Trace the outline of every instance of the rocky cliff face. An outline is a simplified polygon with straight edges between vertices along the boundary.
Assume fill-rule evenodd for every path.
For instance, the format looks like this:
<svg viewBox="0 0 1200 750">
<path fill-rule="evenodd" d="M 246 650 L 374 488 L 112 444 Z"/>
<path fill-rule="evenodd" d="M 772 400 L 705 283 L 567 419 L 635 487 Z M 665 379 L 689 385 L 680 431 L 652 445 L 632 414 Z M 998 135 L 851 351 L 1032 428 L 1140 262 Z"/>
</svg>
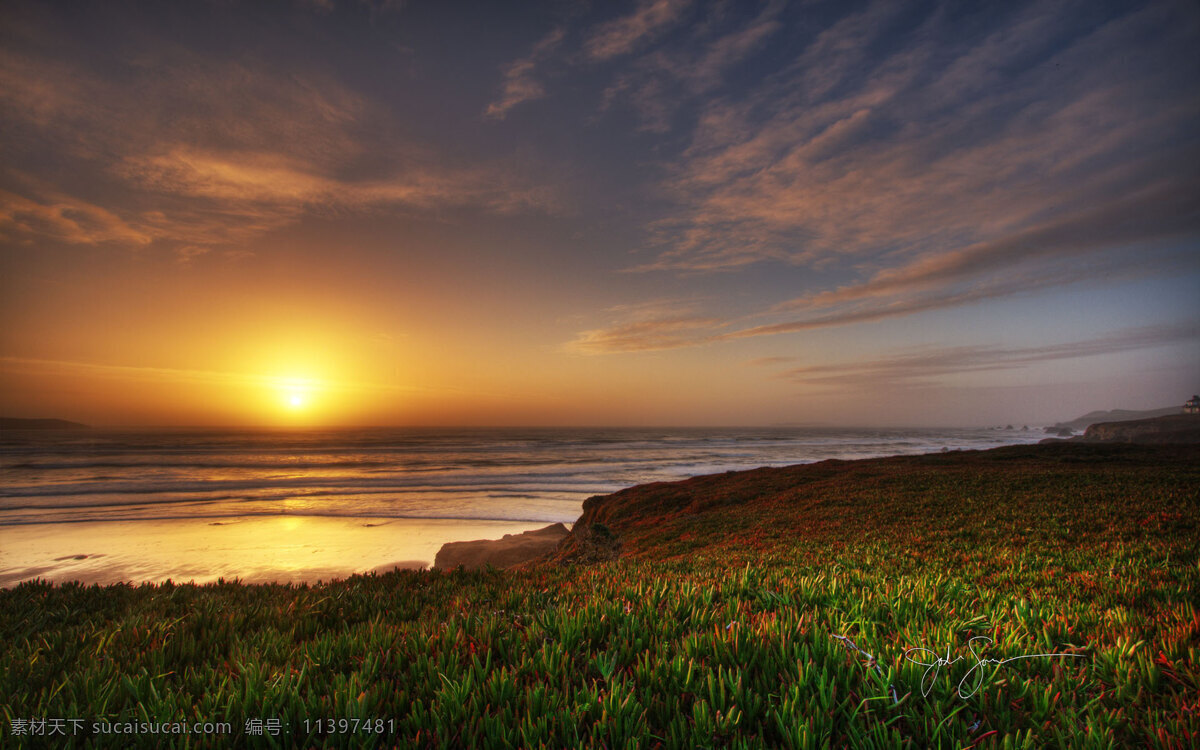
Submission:
<svg viewBox="0 0 1200 750">
<path fill-rule="evenodd" d="M 482 540 L 448 543 L 442 546 L 435 558 L 434 569 L 451 569 L 461 566 L 468 569 L 480 568 L 490 565 L 499 568 L 511 567 L 549 555 L 569 533 L 565 525 L 559 523 L 536 530 L 517 534 L 504 535 L 501 540 Z"/>
<path fill-rule="evenodd" d="M 607 526 L 599 522 L 577 523 L 570 533 L 556 548 L 553 559 L 562 562 L 572 562 L 588 564 L 616 559 L 620 556 L 622 545 L 620 537 Z"/>
<path fill-rule="evenodd" d="M 1184 414 L 1176 414 L 1156 418 L 1094 424 L 1088 427 L 1083 436 L 1074 439 L 1085 442 L 1115 442 L 1161 444 L 1200 443 L 1200 415 Z"/>
</svg>

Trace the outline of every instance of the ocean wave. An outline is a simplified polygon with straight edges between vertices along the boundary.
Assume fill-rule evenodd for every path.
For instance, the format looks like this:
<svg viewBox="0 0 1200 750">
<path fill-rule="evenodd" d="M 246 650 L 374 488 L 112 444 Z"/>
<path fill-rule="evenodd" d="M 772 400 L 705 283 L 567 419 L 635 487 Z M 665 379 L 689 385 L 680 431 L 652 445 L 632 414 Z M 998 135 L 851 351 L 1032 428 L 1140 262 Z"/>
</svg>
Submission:
<svg viewBox="0 0 1200 750">
<path fill-rule="evenodd" d="M 836 458 L 845 459 L 1035 442 L 1042 434 L 980 430 L 883 430 L 774 428 L 748 429 L 496 429 L 468 430 L 332 430 L 307 432 L 192 430 L 95 432 L 88 439 L 50 434 L 0 440 L 0 525 L 71 517 L 89 520 L 192 517 L 261 508 L 267 515 L 279 512 L 278 504 L 289 502 L 350 516 L 422 511 L 425 517 L 539 517 L 553 503 L 553 515 L 578 516 L 584 498 L 636 484 L 767 466 L 782 466 Z"/>
<path fill-rule="evenodd" d="M 236 514 L 221 513 L 205 514 L 158 514 L 132 518 L 103 516 L 71 518 L 51 520 L 37 519 L 0 521 L 0 526 L 24 526 L 48 524 L 104 523 L 125 522 L 205 520 L 230 518 L 245 519 L 271 517 L 292 518 L 334 518 L 454 521 L 542 523 L 550 524 L 557 523 L 572 524 L 578 515 L 565 516 L 548 514 L 535 517 L 496 514 L 483 516 L 466 513 L 458 515 L 451 513 L 428 514 L 374 513 L 367 515 L 355 513 L 321 512 L 251 512 Z"/>
<path fill-rule="evenodd" d="M 363 502 L 379 505 L 379 496 L 390 497 L 399 502 L 428 497 L 437 497 L 449 494 L 461 499 L 522 499 L 560 501 L 575 500 L 580 496 L 596 494 L 590 490 L 552 490 L 515 492 L 508 488 L 476 487 L 444 487 L 412 490 L 408 492 L 347 490 L 320 490 L 309 492 L 285 492 L 254 495 L 207 495 L 163 493 L 134 500 L 120 493 L 75 496 L 93 498 L 90 502 L 60 501 L 70 495 L 52 495 L 42 496 L 47 502 L 32 502 L 24 504 L 0 504 L 0 517 L 7 512 L 140 507 L 173 504 L 201 505 L 219 503 L 283 502 L 297 500 L 315 500 L 337 498 L 347 501 L 356 498 L 364 498 Z M 35 496 L 14 498 L 20 500 Z"/>
<path fill-rule="evenodd" d="M 605 489 L 611 485 L 588 480 L 522 476 L 518 480 L 511 477 L 484 477 L 472 482 L 458 477 L 448 477 L 446 482 L 409 483 L 361 478 L 352 480 L 342 479 L 307 478 L 244 480 L 206 480 L 190 482 L 88 482 L 8 487 L 0 495 L 0 499 L 134 494 L 140 495 L 283 490 L 307 487 L 325 491 L 337 490 L 350 494 L 392 492 L 523 491 L 575 490 L 580 492 Z"/>
</svg>

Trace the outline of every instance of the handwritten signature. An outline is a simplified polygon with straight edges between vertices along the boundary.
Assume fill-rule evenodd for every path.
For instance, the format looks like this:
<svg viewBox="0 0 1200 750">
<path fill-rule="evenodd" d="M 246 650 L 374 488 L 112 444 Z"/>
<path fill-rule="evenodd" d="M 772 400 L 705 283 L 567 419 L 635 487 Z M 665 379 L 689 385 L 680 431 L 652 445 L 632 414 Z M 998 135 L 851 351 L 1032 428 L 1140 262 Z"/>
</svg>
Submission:
<svg viewBox="0 0 1200 750">
<path fill-rule="evenodd" d="M 1002 659 L 983 658 L 975 649 L 975 642 L 995 643 L 993 639 L 987 636 L 974 636 L 967 642 L 967 649 L 976 662 L 958 683 L 958 693 L 961 698 L 966 699 L 974 695 L 981 688 L 984 677 L 984 666 L 990 664 L 998 666 L 1017 660 L 1050 657 L 1086 658 L 1079 654 L 1048 653 L 1023 655 Z M 948 645 L 944 657 L 929 649 L 921 648 L 909 648 L 904 653 L 904 658 L 911 663 L 927 667 L 922 677 L 922 696 L 927 697 L 937 679 L 942 667 L 947 667 L 969 658 L 965 656 L 951 657 Z M 933 661 L 927 662 L 911 658 L 913 653 L 924 654 L 934 657 Z"/>
</svg>

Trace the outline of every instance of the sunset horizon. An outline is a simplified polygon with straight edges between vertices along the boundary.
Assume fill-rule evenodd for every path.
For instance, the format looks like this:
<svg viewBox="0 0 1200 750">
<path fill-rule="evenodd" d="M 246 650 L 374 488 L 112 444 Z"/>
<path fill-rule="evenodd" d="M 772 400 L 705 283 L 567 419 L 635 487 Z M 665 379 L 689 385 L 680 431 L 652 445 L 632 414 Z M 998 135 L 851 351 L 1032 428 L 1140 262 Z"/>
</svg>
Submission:
<svg viewBox="0 0 1200 750">
<path fill-rule="evenodd" d="M 705 5 L 682 0 L 650 0 L 602 7 L 551 2 L 521 6 L 302 2 L 135 5 L 5 4 L 0 75 L 5 169 L 0 174 L 0 414 L 116 426 L 591 425 L 1046 425 L 1095 410 L 1163 408 L 1200 389 L 1200 175 L 1200 67 L 1191 51 L 1200 13 L 1181 2 L 1086 7 L 1048 2 L 966 10 L 919 3 Z"/>
<path fill-rule="evenodd" d="M 4 0 L 0 12 L 0 746 L 121 748 L 805 748 L 1192 747 L 1200 743 L 1200 9 L 1198 0 L 526 0 Z"/>
</svg>

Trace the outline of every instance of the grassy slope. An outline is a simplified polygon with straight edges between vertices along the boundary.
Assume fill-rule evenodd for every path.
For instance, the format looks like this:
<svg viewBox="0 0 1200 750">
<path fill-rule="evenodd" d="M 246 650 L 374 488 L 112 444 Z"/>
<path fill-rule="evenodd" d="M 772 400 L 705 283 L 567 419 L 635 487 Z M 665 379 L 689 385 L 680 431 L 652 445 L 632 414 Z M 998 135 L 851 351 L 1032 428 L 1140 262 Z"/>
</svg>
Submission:
<svg viewBox="0 0 1200 750">
<path fill-rule="evenodd" d="M 624 558 L 600 565 L 548 565 L 507 573 L 400 572 L 314 587 L 220 585 L 98 588 L 28 584 L 0 594 L 0 712 L 4 718 L 75 717 L 142 720 L 230 721 L 236 734 L 212 745 L 270 743 L 241 734 L 246 718 L 281 718 L 291 727 L 278 746 L 624 746 L 949 747 L 1187 747 L 1200 735 L 1199 450 L 1061 444 L 752 471 L 635 488 L 587 503 L 583 522 L 602 522 L 622 536 Z M 976 634 L 995 639 L 986 656 L 997 658 L 1052 651 L 1086 658 L 1025 660 L 987 669 L 981 687 L 966 699 L 955 691 L 973 660 L 943 668 L 922 696 L 923 667 L 903 660 L 905 648 L 924 647 L 968 656 L 965 643 Z M 388 731 L 333 734 L 305 731 L 303 720 L 352 718 L 393 719 Z M 833 636 L 847 636 L 878 660 L 873 664 Z M 101 745 L 131 746 L 129 738 L 108 738 Z M 162 744 L 162 737 L 141 737 L 144 747 Z M 6 720 L 0 745 L 14 742 Z"/>
</svg>

